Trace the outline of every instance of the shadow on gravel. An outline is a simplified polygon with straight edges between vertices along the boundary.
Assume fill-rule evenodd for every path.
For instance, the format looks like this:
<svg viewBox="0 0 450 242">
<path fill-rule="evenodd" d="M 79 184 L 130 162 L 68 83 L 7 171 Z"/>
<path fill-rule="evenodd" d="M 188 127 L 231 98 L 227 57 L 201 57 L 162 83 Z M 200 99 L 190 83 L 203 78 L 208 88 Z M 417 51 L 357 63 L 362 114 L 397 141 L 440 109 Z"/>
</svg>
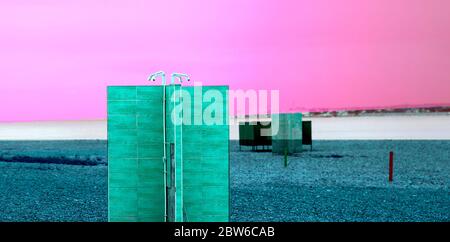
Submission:
<svg viewBox="0 0 450 242">
<path fill-rule="evenodd" d="M 331 155 L 313 155 L 310 157 L 317 158 L 331 158 L 338 159 L 346 157 L 342 155 L 333 154 Z"/>
<path fill-rule="evenodd" d="M 335 154 L 327 155 L 323 155 L 309 154 L 308 157 L 313 158 L 325 158 L 340 159 L 346 157 L 352 157 L 354 156 L 342 155 Z M 303 154 L 299 153 L 301 154 L 294 154 L 290 156 L 297 157 L 301 157 L 305 155 Z"/>
<path fill-rule="evenodd" d="M 32 163 L 53 164 L 76 165 L 86 166 L 90 166 L 105 165 L 107 164 L 106 160 L 102 157 L 97 156 L 85 157 L 76 156 L 72 157 L 61 156 L 59 157 L 35 157 L 20 155 L 14 156 L 0 156 L 0 162 L 5 162 L 28 163 Z"/>
</svg>

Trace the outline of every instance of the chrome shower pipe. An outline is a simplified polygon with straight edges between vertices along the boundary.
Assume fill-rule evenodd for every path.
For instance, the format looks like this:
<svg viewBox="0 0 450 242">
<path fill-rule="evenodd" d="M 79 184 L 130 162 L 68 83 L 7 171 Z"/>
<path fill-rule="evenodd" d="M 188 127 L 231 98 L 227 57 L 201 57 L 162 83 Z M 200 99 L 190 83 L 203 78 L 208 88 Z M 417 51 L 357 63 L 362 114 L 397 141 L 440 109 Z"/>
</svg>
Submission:
<svg viewBox="0 0 450 242">
<path fill-rule="evenodd" d="M 181 73 L 172 73 L 171 78 L 171 82 L 174 86 L 174 94 L 175 92 L 175 82 L 177 78 L 180 83 L 179 95 L 179 99 L 182 106 L 182 86 L 183 78 L 187 79 L 187 81 L 191 81 L 189 75 Z M 183 123 L 184 119 L 183 112 L 180 113 L 182 113 L 181 117 L 180 132 L 180 160 L 181 168 L 180 166 L 181 172 L 181 178 L 180 176 L 181 187 L 183 187 L 183 140 L 182 134 L 183 136 Z M 176 126 L 173 127 L 175 127 L 174 138 L 176 141 Z M 181 195 L 181 203 L 179 204 L 183 204 L 183 198 Z M 176 195 L 175 197 L 175 210 L 176 208 Z M 177 192 L 178 189 L 174 190 Z M 176 172 L 175 174 L 175 179 L 176 177 Z M 175 151 L 175 155 L 176 157 L 176 153 Z M 180 107 L 183 108 L 183 106 Z"/>
<path fill-rule="evenodd" d="M 149 81 L 156 81 L 156 78 L 160 76 L 162 81 L 163 91 L 163 148 L 164 152 L 163 150 L 164 181 L 164 202 L 165 200 L 164 207 L 164 211 L 165 215 L 164 219 L 167 223 L 168 216 L 167 205 L 167 159 L 166 142 L 167 144 L 166 137 L 166 76 L 164 71 L 158 71 L 158 72 L 151 74 L 148 78 Z"/>
</svg>

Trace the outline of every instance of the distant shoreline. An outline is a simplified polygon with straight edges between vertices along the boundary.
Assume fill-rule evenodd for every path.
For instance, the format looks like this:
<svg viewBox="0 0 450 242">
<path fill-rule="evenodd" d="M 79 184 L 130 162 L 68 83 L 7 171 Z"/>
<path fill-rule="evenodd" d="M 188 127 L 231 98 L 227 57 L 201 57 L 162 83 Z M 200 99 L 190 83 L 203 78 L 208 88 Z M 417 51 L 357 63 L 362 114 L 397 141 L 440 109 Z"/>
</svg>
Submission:
<svg viewBox="0 0 450 242">
<path fill-rule="evenodd" d="M 450 106 L 440 106 L 436 107 L 430 107 L 408 108 L 394 108 L 372 109 L 350 110 L 324 111 L 318 111 L 304 112 L 304 117 L 345 117 L 368 116 L 391 116 L 408 115 L 412 116 L 417 115 L 450 115 Z"/>
<path fill-rule="evenodd" d="M 384 140 L 388 139 L 399 140 L 450 140 L 450 115 L 447 113 L 428 113 L 414 114 L 410 113 L 394 114 L 389 114 L 385 115 L 378 113 L 377 114 L 354 116 L 304 116 L 304 120 L 312 120 L 313 136 L 314 140 Z M 96 121 L 61 121 L 17 123 L 0 123 L 0 141 L 10 141 L 33 140 L 38 141 L 61 140 L 107 140 L 107 120 L 98 120 Z M 239 137 L 239 127 L 236 121 L 234 125 L 230 125 L 230 140 L 237 140 Z M 237 121 L 244 121 L 241 117 Z"/>
</svg>

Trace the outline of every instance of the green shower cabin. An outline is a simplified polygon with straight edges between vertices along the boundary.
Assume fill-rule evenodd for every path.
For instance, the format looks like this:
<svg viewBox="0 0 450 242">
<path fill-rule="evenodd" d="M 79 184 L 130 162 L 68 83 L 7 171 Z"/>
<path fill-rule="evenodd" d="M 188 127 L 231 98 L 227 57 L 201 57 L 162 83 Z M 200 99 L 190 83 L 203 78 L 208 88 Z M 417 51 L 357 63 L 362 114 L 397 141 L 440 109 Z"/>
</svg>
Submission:
<svg viewBox="0 0 450 242">
<path fill-rule="evenodd" d="M 230 201 L 229 184 L 229 165 L 228 86 L 194 86 L 168 85 L 166 86 L 108 86 L 108 220 L 113 222 L 229 222 Z"/>
<path fill-rule="evenodd" d="M 272 152 L 279 155 L 288 154 L 300 153 L 302 150 L 302 113 L 282 113 L 280 114 L 273 114 L 272 117 Z"/>
</svg>

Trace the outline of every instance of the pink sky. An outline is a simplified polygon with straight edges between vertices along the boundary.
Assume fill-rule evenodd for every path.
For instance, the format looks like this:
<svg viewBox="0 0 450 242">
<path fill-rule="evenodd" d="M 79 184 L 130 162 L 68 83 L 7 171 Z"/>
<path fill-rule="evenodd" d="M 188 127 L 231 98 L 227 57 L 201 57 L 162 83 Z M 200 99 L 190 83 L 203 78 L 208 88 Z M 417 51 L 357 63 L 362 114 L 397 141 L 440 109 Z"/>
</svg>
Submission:
<svg viewBox="0 0 450 242">
<path fill-rule="evenodd" d="M 189 73 L 194 81 L 201 81 L 205 84 L 227 84 L 233 89 L 279 89 L 281 97 L 281 110 L 290 112 L 312 109 L 434 104 L 450 104 L 450 1 L 446 0 L 266 0 L 163 0 L 159 1 L 131 0 L 85 0 L 69 1 L 47 0 L 3 0 L 0 4 L 0 121 L 70 120 L 101 119 L 106 118 L 106 85 L 146 85 L 147 74 L 159 70 Z"/>
</svg>

